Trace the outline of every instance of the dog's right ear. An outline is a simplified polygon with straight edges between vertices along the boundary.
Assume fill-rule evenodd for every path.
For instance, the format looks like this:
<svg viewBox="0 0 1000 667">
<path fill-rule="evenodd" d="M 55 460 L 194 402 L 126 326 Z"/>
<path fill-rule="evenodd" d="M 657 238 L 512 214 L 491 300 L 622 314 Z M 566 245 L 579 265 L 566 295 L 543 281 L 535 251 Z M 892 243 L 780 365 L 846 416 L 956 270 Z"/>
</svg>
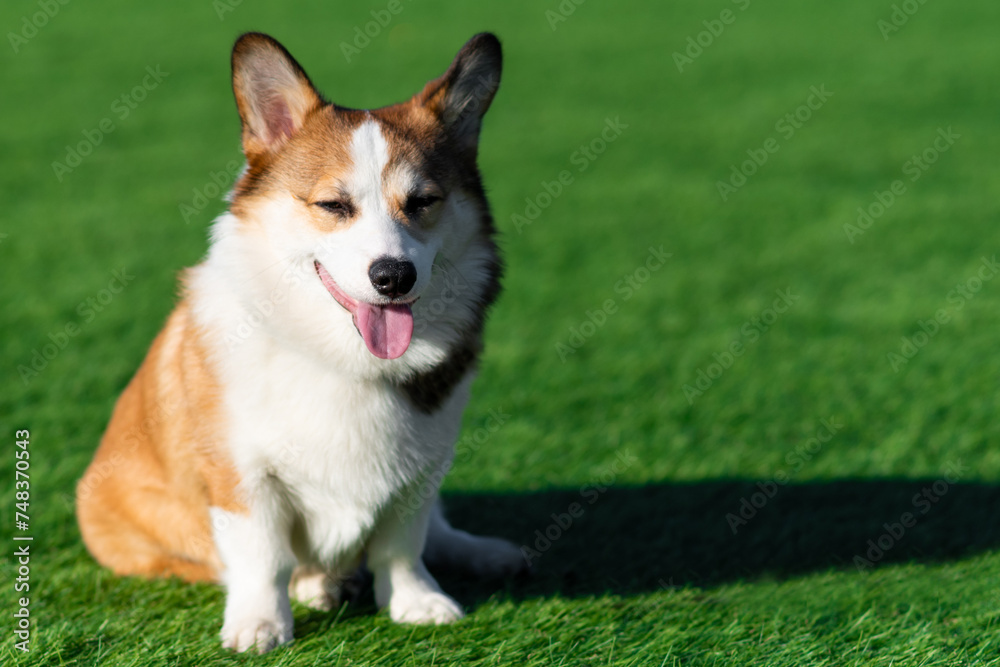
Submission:
<svg viewBox="0 0 1000 667">
<path fill-rule="evenodd" d="M 301 67 L 280 43 L 267 35 L 259 33 L 246 33 L 236 41 L 232 54 L 233 88 L 242 125 L 242 142 L 244 153 L 250 162 L 279 150 L 301 127 L 309 115 L 325 103 Z"/>
<path fill-rule="evenodd" d="M 488 109 L 499 87 L 502 68 L 502 51 L 500 43 L 496 36 L 490 33 L 479 33 L 469 40 L 458 53 L 448 70 L 440 77 L 428 83 L 413 99 L 436 115 L 462 148 L 475 156 L 482 118 Z"/>
</svg>

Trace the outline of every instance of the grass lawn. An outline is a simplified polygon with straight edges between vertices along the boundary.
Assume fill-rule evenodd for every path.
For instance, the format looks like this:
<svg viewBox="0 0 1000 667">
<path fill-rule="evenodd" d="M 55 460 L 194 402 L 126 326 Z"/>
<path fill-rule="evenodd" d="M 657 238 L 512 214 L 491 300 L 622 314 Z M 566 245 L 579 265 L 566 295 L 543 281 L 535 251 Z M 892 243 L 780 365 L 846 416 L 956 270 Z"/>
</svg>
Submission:
<svg viewBox="0 0 1000 667">
<path fill-rule="evenodd" d="M 197 666 L 247 665 L 1000 665 L 1000 351 L 1000 287 L 993 259 L 1000 253 L 999 4 L 983 0 L 907 2 L 911 17 L 885 2 L 561 2 L 540 2 L 471 3 L 402 0 L 402 11 L 348 59 L 341 49 L 386 4 L 183 0 L 161 4 L 104 0 L 63 4 L 38 30 L 29 25 L 40 4 L 6 1 L 0 8 L 4 38 L 0 111 L 4 215 L 0 217 L 0 383 L 1 663 L 22 665 Z M 173 305 L 178 270 L 203 256 L 209 222 L 224 208 L 212 179 L 225 181 L 239 158 L 238 121 L 229 86 L 229 48 L 240 31 L 265 30 L 284 42 L 329 97 L 347 106 L 378 106 L 405 98 L 443 70 L 466 38 L 483 29 L 498 32 L 507 52 L 503 85 L 485 124 L 480 157 L 508 263 L 505 291 L 488 324 L 487 350 L 463 431 L 462 453 L 444 488 L 454 523 L 469 530 L 505 536 L 537 551 L 533 578 L 485 585 L 441 573 L 439 580 L 470 612 L 462 623 L 437 629 L 396 626 L 367 597 L 330 615 L 295 606 L 296 640 L 264 657 L 233 655 L 218 646 L 224 594 L 217 587 L 113 578 L 84 549 L 73 514 L 72 488 L 92 455 L 113 406 Z M 30 652 L 15 649 L 15 534 L 32 535 Z M 31 430 L 30 530 L 14 530 L 16 429 Z"/>
</svg>

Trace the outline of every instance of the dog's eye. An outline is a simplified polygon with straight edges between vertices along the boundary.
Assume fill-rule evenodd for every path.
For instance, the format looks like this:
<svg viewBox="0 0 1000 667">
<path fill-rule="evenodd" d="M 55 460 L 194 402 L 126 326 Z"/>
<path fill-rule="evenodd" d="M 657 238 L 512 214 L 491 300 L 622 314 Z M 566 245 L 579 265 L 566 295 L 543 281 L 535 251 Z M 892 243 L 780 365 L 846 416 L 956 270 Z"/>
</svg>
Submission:
<svg viewBox="0 0 1000 667">
<path fill-rule="evenodd" d="M 405 206 L 404 211 L 408 217 L 416 217 L 422 214 L 429 208 L 442 199 L 441 197 L 433 195 L 416 195 L 408 198 Z"/>
<path fill-rule="evenodd" d="M 344 216 L 351 216 L 353 209 L 349 202 L 338 200 L 331 200 L 329 201 L 322 201 L 316 202 L 316 205 L 331 213 Z"/>
</svg>

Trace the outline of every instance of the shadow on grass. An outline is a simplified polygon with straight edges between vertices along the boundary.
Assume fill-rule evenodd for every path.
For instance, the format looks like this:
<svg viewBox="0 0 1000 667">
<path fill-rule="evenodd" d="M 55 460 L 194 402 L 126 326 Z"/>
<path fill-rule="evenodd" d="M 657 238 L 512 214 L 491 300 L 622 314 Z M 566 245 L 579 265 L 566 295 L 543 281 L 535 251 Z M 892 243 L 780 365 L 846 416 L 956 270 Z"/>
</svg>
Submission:
<svg viewBox="0 0 1000 667">
<path fill-rule="evenodd" d="M 891 562 L 949 560 L 1000 546 L 1000 522 L 994 517 L 1000 504 L 1000 486 L 927 480 L 854 480 L 779 486 L 754 515 L 744 508 L 745 524 L 730 525 L 727 515 L 739 516 L 743 498 L 760 503 L 766 497 L 754 481 L 738 480 L 609 488 L 590 504 L 591 494 L 581 495 L 580 490 L 555 490 L 526 494 L 453 494 L 444 499 L 452 524 L 475 533 L 500 535 L 538 551 L 533 576 L 506 583 L 508 594 L 516 598 L 554 595 L 583 596 L 610 593 L 625 595 L 687 585 L 706 586 L 739 579 L 777 578 L 835 567 L 857 572 L 856 555 L 869 560 L 875 568 Z M 465 603 L 484 600 L 505 584 L 473 582 L 454 573 L 436 572 L 444 588 Z M 572 503 L 580 503 L 584 513 L 563 530 L 552 515 L 567 514 Z M 910 528 L 902 525 L 905 513 L 911 514 Z"/>
<path fill-rule="evenodd" d="M 1000 486 L 974 483 L 946 484 L 939 479 L 913 480 L 851 480 L 779 486 L 753 516 L 745 508 L 746 522 L 732 529 L 726 515 L 739 516 L 743 499 L 760 504 L 766 496 L 754 481 L 730 480 L 609 488 L 595 497 L 575 489 L 522 493 L 445 495 L 445 505 L 452 524 L 476 534 L 498 535 L 537 550 L 533 575 L 506 581 L 478 581 L 457 572 L 434 571 L 443 589 L 471 608 L 497 594 L 516 600 L 553 596 L 582 597 L 609 593 L 626 596 L 684 586 L 707 587 L 735 580 L 776 579 L 834 568 L 856 573 L 855 557 L 870 558 L 873 568 L 900 562 L 943 562 L 1000 547 L 1000 521 L 994 517 L 1000 504 Z M 317 637 L 337 625 L 365 622 L 376 610 L 369 580 L 353 603 L 335 612 L 315 611 L 296 604 L 296 638 Z M 62 658 L 95 656 L 101 651 L 102 641 L 80 637 L 62 650 Z M 558 527 L 552 515 L 566 515 L 574 502 L 584 510 L 566 529 Z M 221 611 L 221 590 L 202 584 L 199 600 L 208 594 Z M 156 582 L 166 590 L 186 589 L 187 583 Z M 913 515 L 910 527 L 901 526 L 906 513 Z M 549 530 L 548 544 L 535 542 Z M 888 523 L 898 538 L 887 533 Z M 868 554 L 874 542 L 879 551 Z"/>
</svg>

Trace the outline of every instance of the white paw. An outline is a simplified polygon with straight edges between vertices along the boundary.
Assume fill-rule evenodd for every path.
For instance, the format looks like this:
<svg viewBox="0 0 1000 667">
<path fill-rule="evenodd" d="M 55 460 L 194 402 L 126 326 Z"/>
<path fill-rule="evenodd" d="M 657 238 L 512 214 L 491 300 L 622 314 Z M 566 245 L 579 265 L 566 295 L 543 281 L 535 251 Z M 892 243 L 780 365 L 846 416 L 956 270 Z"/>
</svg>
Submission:
<svg viewBox="0 0 1000 667">
<path fill-rule="evenodd" d="M 438 625 L 451 623 L 464 617 L 464 613 L 456 601 L 443 593 L 427 592 L 410 598 L 402 599 L 394 599 L 390 604 L 390 618 L 399 623 L 427 625 L 431 624 Z"/>
<path fill-rule="evenodd" d="M 340 606 L 340 589 L 325 572 L 312 572 L 307 574 L 293 576 L 289 589 L 290 596 L 299 602 L 313 609 L 321 611 L 329 611 Z"/>
<path fill-rule="evenodd" d="M 281 644 L 290 642 L 293 638 L 291 625 L 268 619 L 250 618 L 232 622 L 226 622 L 222 628 L 221 635 L 223 647 L 242 653 L 255 647 L 257 652 L 263 654 Z"/>
</svg>

